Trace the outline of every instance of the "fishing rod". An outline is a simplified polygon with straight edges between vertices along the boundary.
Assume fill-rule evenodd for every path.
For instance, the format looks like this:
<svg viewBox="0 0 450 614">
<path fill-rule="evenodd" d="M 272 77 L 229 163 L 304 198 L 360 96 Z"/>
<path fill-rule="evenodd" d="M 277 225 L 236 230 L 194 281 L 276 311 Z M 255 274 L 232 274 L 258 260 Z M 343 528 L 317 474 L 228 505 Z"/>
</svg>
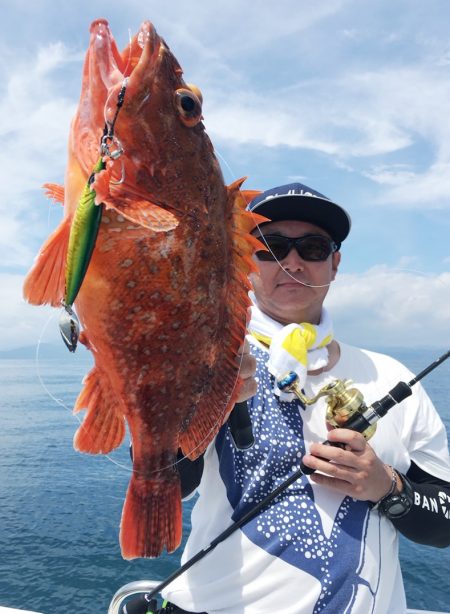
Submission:
<svg viewBox="0 0 450 614">
<path fill-rule="evenodd" d="M 329 405 L 332 409 L 327 419 L 334 427 L 345 428 L 362 433 L 367 438 L 372 435 L 377 421 L 387 414 L 389 410 L 412 394 L 412 387 L 418 382 L 450 357 L 450 349 L 424 369 L 407 383 L 402 381 L 398 382 L 384 397 L 367 407 L 359 390 L 349 387 L 349 382 L 341 380 L 336 380 L 321 389 L 317 395 L 309 399 L 302 393 L 298 381 L 298 377 L 294 372 L 290 372 L 277 380 L 278 387 L 285 392 L 293 392 L 305 404 L 313 404 L 322 396 L 330 397 Z M 148 593 L 136 599 L 129 602 L 120 610 L 120 614 L 144 614 L 148 612 L 149 605 L 160 592 L 176 579 L 201 560 L 232 534 L 254 517 L 292 484 L 303 475 L 308 475 L 316 471 L 300 463 L 300 468 L 293 473 L 282 483 L 239 519 L 234 522 L 206 546 Z M 342 444 L 325 440 L 323 444 L 341 448 Z M 146 610 L 141 609 L 144 604 Z"/>
</svg>

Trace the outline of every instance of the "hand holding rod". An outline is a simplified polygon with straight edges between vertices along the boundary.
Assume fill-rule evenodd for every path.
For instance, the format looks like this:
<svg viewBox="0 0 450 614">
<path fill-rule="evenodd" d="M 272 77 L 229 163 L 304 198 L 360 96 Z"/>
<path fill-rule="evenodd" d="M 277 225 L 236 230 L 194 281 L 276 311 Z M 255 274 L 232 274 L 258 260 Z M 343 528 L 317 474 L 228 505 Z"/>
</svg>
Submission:
<svg viewBox="0 0 450 614">
<path fill-rule="evenodd" d="M 357 412 L 351 416 L 347 422 L 341 427 L 361 433 L 374 424 L 381 418 L 386 415 L 391 408 L 405 399 L 412 394 L 411 387 L 428 374 L 448 358 L 450 357 L 450 351 L 448 351 L 432 363 L 411 380 L 407 383 L 400 381 L 381 399 L 362 411 L 361 413 Z M 313 474 L 315 470 L 301 463 L 301 468 L 305 475 Z M 322 445 L 329 445 L 335 447 L 343 447 L 342 443 L 325 440 Z M 284 382 L 289 382 L 292 388 L 294 378 L 287 378 L 286 376 L 280 381 Z M 284 389 L 289 390 L 287 384 Z M 279 380 L 278 384 L 281 388 Z"/>
</svg>

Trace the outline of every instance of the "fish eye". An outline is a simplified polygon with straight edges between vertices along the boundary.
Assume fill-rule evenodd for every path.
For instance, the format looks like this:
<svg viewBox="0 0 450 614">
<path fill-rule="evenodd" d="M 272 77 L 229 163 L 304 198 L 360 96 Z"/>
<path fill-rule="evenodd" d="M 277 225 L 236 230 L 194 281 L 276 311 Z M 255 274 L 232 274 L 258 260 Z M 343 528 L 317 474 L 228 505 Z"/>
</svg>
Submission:
<svg viewBox="0 0 450 614">
<path fill-rule="evenodd" d="M 180 118 L 185 125 L 189 127 L 192 127 L 199 123 L 202 118 L 202 106 L 199 98 L 192 90 L 185 88 L 180 88 L 175 93 L 175 104 L 180 116 Z"/>
</svg>

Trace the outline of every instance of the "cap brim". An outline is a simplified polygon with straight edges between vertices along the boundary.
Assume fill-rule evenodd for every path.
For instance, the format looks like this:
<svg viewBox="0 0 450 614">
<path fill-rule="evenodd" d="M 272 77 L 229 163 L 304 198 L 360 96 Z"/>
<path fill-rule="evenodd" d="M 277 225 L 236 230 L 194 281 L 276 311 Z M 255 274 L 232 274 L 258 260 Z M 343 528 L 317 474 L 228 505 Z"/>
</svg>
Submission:
<svg viewBox="0 0 450 614">
<path fill-rule="evenodd" d="M 340 206 L 327 199 L 314 196 L 291 194 L 293 195 L 272 197 L 258 204 L 250 210 L 267 217 L 270 221 L 293 220 L 297 220 L 310 223 L 324 229 L 336 242 L 340 243 L 348 236 L 351 226 L 351 219 L 347 212 Z"/>
</svg>

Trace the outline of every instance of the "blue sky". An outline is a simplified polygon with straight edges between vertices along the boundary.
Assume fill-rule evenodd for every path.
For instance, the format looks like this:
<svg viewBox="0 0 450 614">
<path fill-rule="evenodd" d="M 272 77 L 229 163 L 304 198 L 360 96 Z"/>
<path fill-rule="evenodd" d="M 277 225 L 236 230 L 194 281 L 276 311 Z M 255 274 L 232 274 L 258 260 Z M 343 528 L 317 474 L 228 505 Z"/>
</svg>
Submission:
<svg viewBox="0 0 450 614">
<path fill-rule="evenodd" d="M 352 233 L 343 246 L 341 270 L 327 298 L 338 339 L 367 347 L 422 346 L 445 347 L 450 344 L 450 90 L 450 5 L 447 0 L 368 0 L 363 3 L 356 0 L 288 0 L 249 2 L 233 0 L 198 0 L 189 3 L 178 0 L 90 1 L 3 0 L 0 28 L 0 129 L 2 137 L 0 156 L 1 187 L 0 350 L 33 344 L 40 338 L 52 340 L 57 328 L 57 318 L 46 328 L 50 309 L 27 306 L 21 299 L 21 282 L 40 246 L 62 217 L 60 208 L 47 202 L 40 188 L 43 182 L 63 182 L 69 124 L 78 100 L 82 63 L 89 39 L 89 24 L 94 18 L 106 17 L 121 48 L 144 19 L 150 19 L 175 53 L 184 70 L 186 81 L 196 83 L 203 92 L 205 126 L 220 158 L 227 183 L 247 175 L 246 187 L 264 189 L 299 179 L 347 207 L 353 219 Z"/>
</svg>

